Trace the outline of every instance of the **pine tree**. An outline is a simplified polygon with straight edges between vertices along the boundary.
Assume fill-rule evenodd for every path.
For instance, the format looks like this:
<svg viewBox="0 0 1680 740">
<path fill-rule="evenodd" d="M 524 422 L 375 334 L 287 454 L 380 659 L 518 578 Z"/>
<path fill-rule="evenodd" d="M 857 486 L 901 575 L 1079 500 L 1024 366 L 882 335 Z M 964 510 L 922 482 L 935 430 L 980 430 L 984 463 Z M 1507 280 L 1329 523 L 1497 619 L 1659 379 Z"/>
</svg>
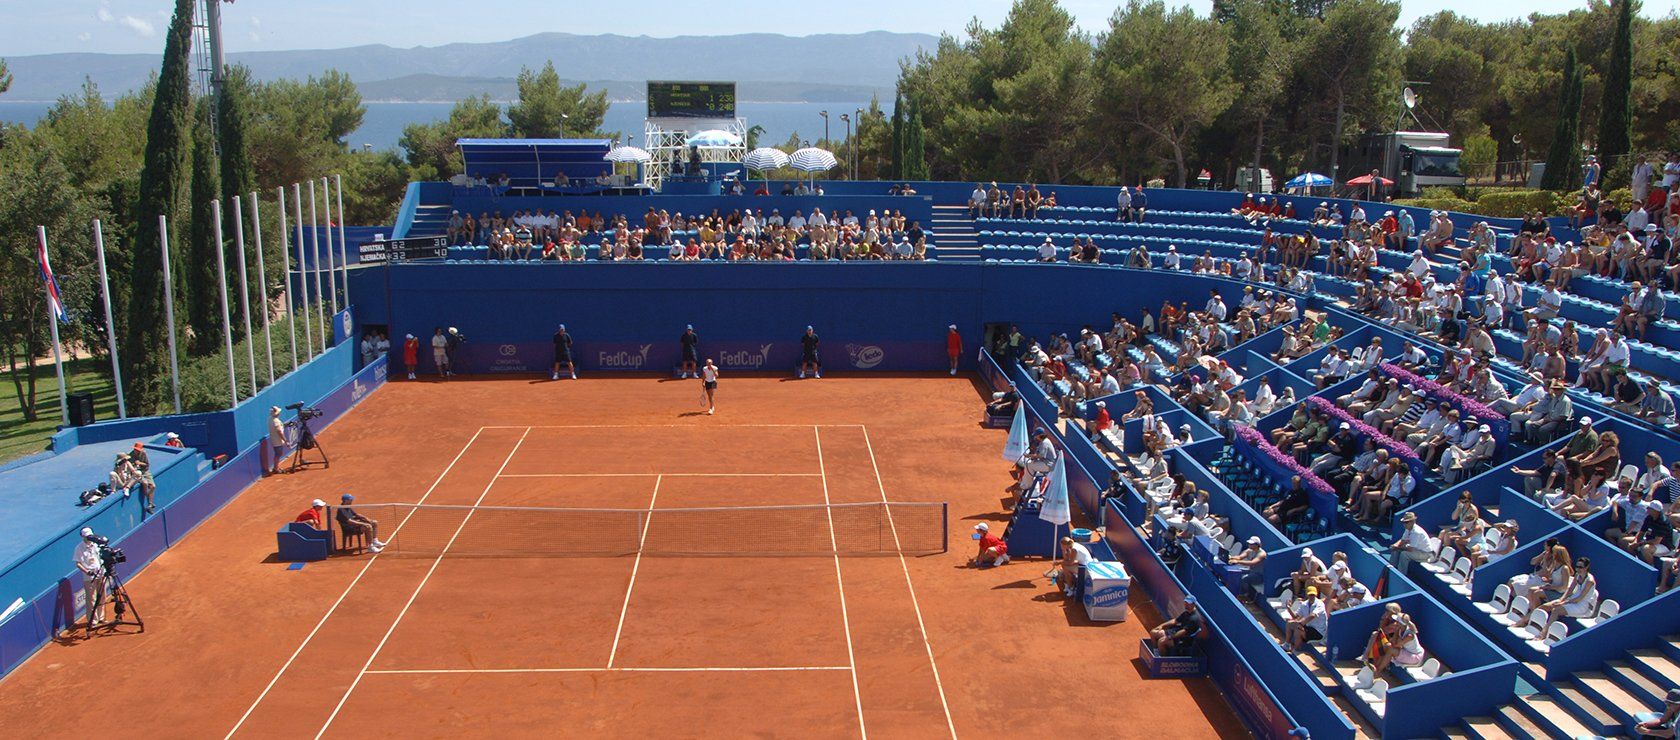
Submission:
<svg viewBox="0 0 1680 740">
<path fill-rule="evenodd" d="M 214 227 L 210 203 L 220 196 L 224 181 L 208 127 L 209 107 L 207 99 L 201 99 L 196 106 L 192 134 L 191 223 L 178 226 L 176 240 L 185 237 L 186 282 L 176 281 L 177 297 L 185 293 L 187 308 L 184 319 L 190 330 L 190 339 L 187 345 L 190 355 L 204 355 L 219 352 L 222 346 L 222 328 L 219 299 L 220 291 L 215 248 Z M 231 214 L 224 214 L 224 230 L 231 222 Z"/>
<path fill-rule="evenodd" d="M 166 40 L 163 61 L 149 120 L 138 195 L 133 217 L 138 226 L 130 279 L 131 290 L 126 323 L 120 331 L 128 399 L 137 415 L 162 411 L 169 398 L 169 362 L 166 338 L 161 243 L 155 224 L 158 215 L 170 216 L 172 243 L 188 211 L 191 94 L 189 66 L 194 0 L 178 0 Z M 184 285 L 184 250 L 176 249 L 170 254 L 176 285 Z M 183 291 L 175 291 L 176 307 L 185 307 Z"/>
<path fill-rule="evenodd" d="M 1617 20 L 1607 68 L 1602 78 L 1603 88 L 1598 133 L 1598 152 L 1605 167 L 1620 164 L 1620 159 L 1631 151 L 1632 28 L 1633 0 L 1620 0 L 1617 5 Z"/>
<path fill-rule="evenodd" d="M 893 115 L 890 142 L 890 162 L 889 171 L 890 179 L 898 180 L 904 178 L 903 141 L 904 113 L 904 98 L 901 91 L 896 95 Z"/>
<path fill-rule="evenodd" d="M 910 181 L 924 181 L 929 179 L 928 167 L 925 156 L 925 132 L 922 118 L 919 109 L 912 104 L 903 135 L 903 166 L 899 179 Z"/>
<path fill-rule="evenodd" d="M 1555 131 L 1548 154 L 1542 184 L 1544 189 L 1559 191 L 1571 189 L 1578 181 L 1580 157 L 1579 136 L 1583 81 L 1575 50 L 1571 48 L 1567 51 L 1563 75 L 1563 85 L 1559 93 L 1560 107 Z"/>
</svg>

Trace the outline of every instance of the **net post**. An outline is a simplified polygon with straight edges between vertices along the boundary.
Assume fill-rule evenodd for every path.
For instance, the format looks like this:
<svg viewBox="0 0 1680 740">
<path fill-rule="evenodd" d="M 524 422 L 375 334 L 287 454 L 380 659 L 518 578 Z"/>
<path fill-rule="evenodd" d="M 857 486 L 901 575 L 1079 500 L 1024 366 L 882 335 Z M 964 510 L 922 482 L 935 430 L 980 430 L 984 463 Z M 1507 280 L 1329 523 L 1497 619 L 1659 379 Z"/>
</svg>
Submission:
<svg viewBox="0 0 1680 740">
<path fill-rule="evenodd" d="M 948 502 L 941 502 L 942 548 L 940 553 L 948 553 L 949 549 L 949 535 Z"/>
</svg>

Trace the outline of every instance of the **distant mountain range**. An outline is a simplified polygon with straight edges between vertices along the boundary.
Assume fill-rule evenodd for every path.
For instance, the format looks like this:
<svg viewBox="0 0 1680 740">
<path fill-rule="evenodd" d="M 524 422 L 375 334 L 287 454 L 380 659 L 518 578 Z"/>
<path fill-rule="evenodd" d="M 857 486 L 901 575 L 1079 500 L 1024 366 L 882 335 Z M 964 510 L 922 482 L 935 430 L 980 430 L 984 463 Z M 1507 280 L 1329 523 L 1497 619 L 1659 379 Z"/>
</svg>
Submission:
<svg viewBox="0 0 1680 740">
<path fill-rule="evenodd" d="M 448 101 L 485 92 L 502 101 L 513 97 L 514 79 L 522 66 L 539 67 L 549 59 L 567 82 L 588 81 L 592 90 L 604 86 L 614 100 L 639 100 L 645 96 L 645 80 L 732 80 L 740 82 L 739 98 L 744 101 L 856 101 L 878 92 L 889 98 L 897 79 L 900 61 L 938 43 L 931 35 L 873 32 L 795 37 L 771 34 L 664 38 L 546 33 L 495 43 L 464 43 L 402 49 L 381 45 L 324 50 L 230 53 L 228 62 L 248 66 L 259 79 L 302 78 L 333 68 L 349 74 L 369 101 Z M 159 68 L 160 58 L 151 55 L 67 53 L 6 58 L 15 81 L 4 100 L 52 100 L 80 89 L 84 79 L 92 79 L 110 96 L 140 87 Z"/>
</svg>

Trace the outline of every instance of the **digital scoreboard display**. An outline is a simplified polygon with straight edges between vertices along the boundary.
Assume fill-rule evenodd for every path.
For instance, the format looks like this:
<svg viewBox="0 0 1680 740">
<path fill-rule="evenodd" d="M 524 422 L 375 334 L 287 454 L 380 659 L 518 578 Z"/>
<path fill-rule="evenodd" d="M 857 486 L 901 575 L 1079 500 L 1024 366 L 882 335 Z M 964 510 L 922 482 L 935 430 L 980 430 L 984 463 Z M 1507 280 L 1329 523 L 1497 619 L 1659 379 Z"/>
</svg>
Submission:
<svg viewBox="0 0 1680 740">
<path fill-rule="evenodd" d="M 648 81 L 648 118 L 691 118 L 732 119 L 736 117 L 736 84 L 732 82 L 698 82 Z"/>
</svg>

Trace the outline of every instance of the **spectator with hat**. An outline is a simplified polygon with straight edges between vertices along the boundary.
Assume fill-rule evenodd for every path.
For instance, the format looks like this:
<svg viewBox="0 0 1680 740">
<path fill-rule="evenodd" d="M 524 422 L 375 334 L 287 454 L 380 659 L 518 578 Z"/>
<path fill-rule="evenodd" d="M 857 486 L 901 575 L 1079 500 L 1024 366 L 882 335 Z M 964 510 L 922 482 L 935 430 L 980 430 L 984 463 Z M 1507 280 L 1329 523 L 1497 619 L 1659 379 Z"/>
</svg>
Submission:
<svg viewBox="0 0 1680 740">
<path fill-rule="evenodd" d="M 1417 517 L 1414 512 L 1408 511 L 1401 515 L 1402 533 L 1400 538 L 1390 545 L 1390 561 L 1400 573 L 1405 573 L 1408 563 L 1412 561 L 1423 562 L 1429 558 L 1434 549 L 1434 544 L 1428 534 L 1417 522 Z"/>
<path fill-rule="evenodd" d="M 1644 738 L 1672 738 L 1676 736 L 1676 725 L 1680 718 L 1680 689 L 1670 689 L 1664 699 L 1664 710 L 1659 713 L 1641 713 L 1634 718 L 1638 721 L 1633 730 Z"/>
<path fill-rule="evenodd" d="M 1184 609 L 1175 617 L 1152 630 L 1151 635 L 1156 653 L 1162 655 L 1182 655 L 1189 654 L 1197 638 L 1203 629 L 1205 621 L 1199 610 L 1199 604 L 1194 596 L 1187 595 L 1184 600 Z"/>
<path fill-rule="evenodd" d="M 166 436 L 165 446 L 178 449 L 186 447 L 178 434 L 174 432 L 168 432 Z"/>
<path fill-rule="evenodd" d="M 1286 652 L 1292 653 L 1300 649 L 1304 643 L 1323 639 L 1328 627 L 1328 612 L 1316 586 L 1309 586 L 1302 597 L 1290 605 L 1290 615 L 1286 622 L 1285 636 L 1282 643 Z"/>
<path fill-rule="evenodd" d="M 324 514 L 326 503 L 320 499 L 313 499 L 310 508 L 306 509 L 295 518 L 293 522 L 307 524 L 316 529 L 321 529 L 325 527 Z"/>
</svg>

